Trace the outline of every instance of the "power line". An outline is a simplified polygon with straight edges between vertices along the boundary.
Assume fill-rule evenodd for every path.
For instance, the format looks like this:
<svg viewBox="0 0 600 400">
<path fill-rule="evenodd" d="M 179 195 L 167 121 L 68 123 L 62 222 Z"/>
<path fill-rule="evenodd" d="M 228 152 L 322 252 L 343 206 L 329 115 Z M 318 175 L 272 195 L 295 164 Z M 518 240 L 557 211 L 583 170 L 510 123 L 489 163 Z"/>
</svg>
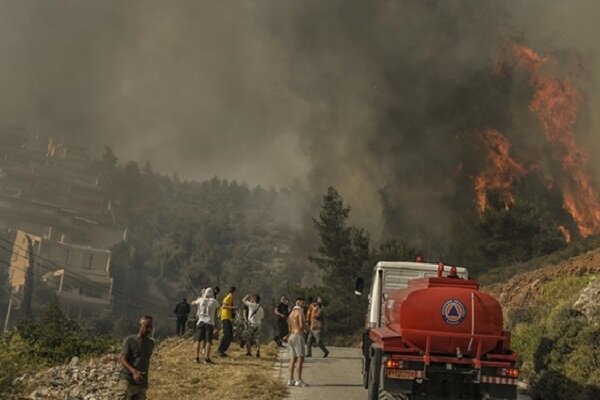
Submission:
<svg viewBox="0 0 600 400">
<path fill-rule="evenodd" d="M 137 304 L 136 305 L 140 306 L 145 306 L 150 308 L 159 307 L 164 307 L 153 303 L 145 302 L 139 299 L 133 298 Z M 0 263 L 4 264 L 9 267 L 22 271 L 26 271 L 25 269 L 10 264 L 0 259 Z M 62 287 L 69 289 L 81 289 L 81 286 L 73 286 L 63 282 Z M 166 312 L 158 310 L 163 316 L 168 316 Z M 117 294 L 121 296 L 125 296 L 117 292 L 113 292 L 113 294 Z M 80 283 L 82 282 L 72 279 L 76 282 Z M 52 272 L 56 270 L 50 271 Z M 129 300 L 129 298 L 126 299 Z"/>
<path fill-rule="evenodd" d="M 47 262 L 56 267 L 60 269 L 64 269 L 64 267 L 57 264 L 52 260 L 43 257 L 39 255 L 33 254 L 34 257 Z M 194 288 L 188 273 L 181 266 L 178 260 L 174 254 L 173 257 L 178 267 L 186 272 L 187 276 L 190 281 L 190 285 L 192 286 L 192 290 L 197 297 L 198 293 Z M 0 241 L 3 241 L 20 249 L 24 251 L 29 251 L 23 247 L 4 238 L 0 237 Z M 92 285 L 96 283 L 92 281 L 84 275 L 77 273 L 73 271 L 68 271 L 73 275 L 79 276 L 82 280 L 89 281 Z M 2 248 L 12 253 L 12 249 L 7 249 L 0 246 Z M 40 262 L 39 264 L 48 269 L 50 269 L 46 266 L 43 266 Z"/>
<path fill-rule="evenodd" d="M 129 303 L 133 301 L 136 305 L 156 309 L 163 309 L 162 314 L 166 316 L 168 314 L 164 305 L 160 305 L 140 299 L 141 298 L 134 297 L 127 293 L 123 293 L 113 290 L 111 294 L 115 297 L 119 297 Z M 69 274 L 75 276 L 69 278 L 79 283 L 88 287 L 94 288 L 102 290 L 106 290 L 106 287 L 98 283 L 93 281 L 82 275 L 70 270 L 67 270 Z M 38 262 L 36 264 L 41 267 L 50 272 L 54 272 L 58 269 L 65 269 L 65 268 L 57 264 L 38 255 L 34 255 L 34 259 L 36 258 L 44 260 L 52 264 L 55 268 L 50 267 L 42 263 Z M 10 267 L 23 271 L 25 271 L 25 269 L 17 267 L 3 261 L 1 262 Z M 0 249 L 12 252 L 11 250 L 0 245 Z M 27 256 L 20 254 L 16 254 L 21 257 L 27 258 Z M 15 244 L 15 246 L 24 250 L 24 248 Z M 78 289 L 78 288 L 70 286 L 71 288 Z"/>
</svg>

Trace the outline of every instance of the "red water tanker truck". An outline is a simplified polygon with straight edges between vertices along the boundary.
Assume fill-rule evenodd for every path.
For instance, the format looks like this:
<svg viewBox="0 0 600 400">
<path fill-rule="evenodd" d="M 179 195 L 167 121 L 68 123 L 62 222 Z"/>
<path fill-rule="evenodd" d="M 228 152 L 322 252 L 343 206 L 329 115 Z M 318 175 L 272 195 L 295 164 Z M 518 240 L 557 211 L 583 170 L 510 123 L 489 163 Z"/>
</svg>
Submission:
<svg viewBox="0 0 600 400">
<path fill-rule="evenodd" d="M 363 337 L 363 383 L 368 392 L 367 399 L 438 400 L 446 399 L 467 400 L 512 400 L 517 398 L 518 369 L 516 368 L 517 354 L 510 350 L 510 333 L 503 330 L 503 319 L 501 305 L 491 296 L 481 291 L 477 282 L 468 278 L 467 269 L 419 262 L 379 262 L 374 269 L 366 327 Z M 357 294 L 362 292 L 363 281 L 359 279 L 356 286 Z"/>
</svg>

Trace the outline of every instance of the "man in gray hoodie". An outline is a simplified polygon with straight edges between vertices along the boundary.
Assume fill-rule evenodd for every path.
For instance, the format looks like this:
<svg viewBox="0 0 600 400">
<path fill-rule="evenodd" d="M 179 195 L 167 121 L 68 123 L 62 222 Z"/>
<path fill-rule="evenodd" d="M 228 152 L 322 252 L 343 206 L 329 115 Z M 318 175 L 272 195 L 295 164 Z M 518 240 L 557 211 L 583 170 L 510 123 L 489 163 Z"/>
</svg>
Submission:
<svg viewBox="0 0 600 400">
<path fill-rule="evenodd" d="M 214 293 L 212 288 L 205 288 L 202 298 L 198 300 L 197 323 L 195 336 L 196 362 L 200 363 L 200 354 L 201 348 L 204 358 L 204 362 L 211 365 L 213 362 L 210 357 L 213 335 L 215 328 L 216 317 L 219 307 L 218 301 L 214 298 Z"/>
</svg>

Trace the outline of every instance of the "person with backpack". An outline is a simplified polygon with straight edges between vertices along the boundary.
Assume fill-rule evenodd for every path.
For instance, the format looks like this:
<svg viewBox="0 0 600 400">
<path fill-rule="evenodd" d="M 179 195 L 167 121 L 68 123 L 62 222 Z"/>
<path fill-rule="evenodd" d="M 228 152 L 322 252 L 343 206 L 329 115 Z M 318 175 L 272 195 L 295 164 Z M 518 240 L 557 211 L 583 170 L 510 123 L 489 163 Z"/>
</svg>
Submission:
<svg viewBox="0 0 600 400">
<path fill-rule="evenodd" d="M 321 297 L 317 297 L 317 301 L 309 309 L 309 314 L 307 318 L 308 319 L 309 331 L 307 343 L 307 352 L 306 357 L 312 357 L 312 348 L 313 342 L 317 344 L 323 352 L 323 357 L 327 358 L 329 354 L 329 351 L 326 347 L 323 341 L 324 319 L 324 312 L 323 301 Z"/>
<path fill-rule="evenodd" d="M 251 356 L 251 348 L 253 344 L 256 344 L 256 357 L 260 358 L 260 329 L 264 315 L 264 310 L 260 304 L 260 296 L 257 294 L 247 294 L 242 301 L 248 308 L 248 317 L 246 335 L 245 341 L 246 341 L 247 356 Z"/>
</svg>

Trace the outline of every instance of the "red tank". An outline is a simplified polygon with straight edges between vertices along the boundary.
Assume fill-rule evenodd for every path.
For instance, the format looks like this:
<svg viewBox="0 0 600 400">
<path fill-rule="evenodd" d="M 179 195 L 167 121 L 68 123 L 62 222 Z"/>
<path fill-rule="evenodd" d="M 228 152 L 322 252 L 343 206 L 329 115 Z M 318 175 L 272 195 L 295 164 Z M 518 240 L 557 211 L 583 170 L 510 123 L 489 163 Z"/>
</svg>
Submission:
<svg viewBox="0 0 600 400">
<path fill-rule="evenodd" d="M 417 279 L 410 281 L 407 288 L 394 291 L 389 296 L 386 303 L 385 315 L 388 327 L 401 335 L 404 342 L 424 351 L 426 350 L 428 335 L 430 339 L 430 354 L 457 354 L 457 349 L 463 354 L 474 354 L 481 340 L 481 354 L 485 354 L 495 348 L 498 343 L 498 338 L 487 339 L 477 335 L 501 336 L 503 327 L 503 318 L 500 304 L 491 296 L 479 290 L 477 281 L 442 277 Z"/>
</svg>

